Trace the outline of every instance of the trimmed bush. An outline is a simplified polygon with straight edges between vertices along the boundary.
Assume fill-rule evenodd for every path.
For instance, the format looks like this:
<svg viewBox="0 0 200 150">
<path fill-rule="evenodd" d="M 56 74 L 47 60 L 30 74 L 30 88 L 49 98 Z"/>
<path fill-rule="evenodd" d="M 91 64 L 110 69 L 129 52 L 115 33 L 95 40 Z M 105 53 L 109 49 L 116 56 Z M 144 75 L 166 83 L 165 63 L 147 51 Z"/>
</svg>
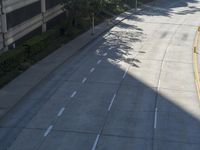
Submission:
<svg viewBox="0 0 200 150">
<path fill-rule="evenodd" d="M 52 51 L 59 46 L 58 43 L 55 47 L 55 39 L 59 38 L 59 33 L 58 29 L 52 29 L 54 30 L 49 30 L 49 31 L 40 35 L 34 37 L 26 42 L 22 45 L 14 49 L 11 49 L 4 53 L 0 55 L 0 87 L 1 87 L 8 82 L 14 77 L 18 75 L 22 72 L 24 71 L 36 62 L 46 56 Z M 48 50 L 47 51 L 47 52 L 44 51 Z"/>
</svg>

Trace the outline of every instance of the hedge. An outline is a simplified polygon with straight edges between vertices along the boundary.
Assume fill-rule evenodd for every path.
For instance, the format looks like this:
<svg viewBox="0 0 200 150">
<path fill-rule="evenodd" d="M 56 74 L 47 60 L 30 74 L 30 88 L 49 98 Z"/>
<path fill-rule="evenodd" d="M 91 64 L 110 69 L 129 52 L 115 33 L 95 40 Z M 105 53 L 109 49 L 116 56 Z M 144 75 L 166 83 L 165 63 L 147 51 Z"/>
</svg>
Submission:
<svg viewBox="0 0 200 150">
<path fill-rule="evenodd" d="M 58 29 L 54 29 L 40 35 L 36 36 L 32 38 L 26 42 L 22 45 L 14 49 L 9 50 L 6 52 L 0 55 L 0 80 L 5 80 L 6 76 L 8 76 L 14 72 L 15 76 L 18 74 L 19 74 L 28 68 L 40 59 L 46 56 L 45 55 L 39 55 L 45 51 L 43 50 L 47 48 L 48 51 L 52 51 L 53 49 L 57 47 L 51 45 L 55 43 L 54 41 L 59 37 L 59 31 Z M 0 81 L 0 86 L 1 88 L 1 83 L 5 82 L 9 82 L 7 81 Z M 51 46 L 53 47 L 51 48 L 50 48 Z"/>
</svg>

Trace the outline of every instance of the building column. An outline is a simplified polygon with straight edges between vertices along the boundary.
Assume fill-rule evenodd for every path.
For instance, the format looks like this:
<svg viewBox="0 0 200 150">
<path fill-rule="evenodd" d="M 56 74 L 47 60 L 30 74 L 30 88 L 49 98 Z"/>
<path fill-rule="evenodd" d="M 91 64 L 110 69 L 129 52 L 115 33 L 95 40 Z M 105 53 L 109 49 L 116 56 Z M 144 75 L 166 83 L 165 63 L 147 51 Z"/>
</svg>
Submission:
<svg viewBox="0 0 200 150">
<path fill-rule="evenodd" d="M 7 26 L 7 20 L 6 13 L 4 9 L 3 1 L 1 1 L 1 26 L 2 36 L 3 42 L 2 40 L 3 44 L 3 49 L 6 50 L 8 49 L 8 45 L 6 41 L 6 36 L 5 36 L 8 31 Z"/>
<path fill-rule="evenodd" d="M 42 20 L 42 32 L 46 32 L 47 28 L 46 23 L 45 12 L 46 14 L 46 0 L 41 0 L 41 6 Z"/>
</svg>

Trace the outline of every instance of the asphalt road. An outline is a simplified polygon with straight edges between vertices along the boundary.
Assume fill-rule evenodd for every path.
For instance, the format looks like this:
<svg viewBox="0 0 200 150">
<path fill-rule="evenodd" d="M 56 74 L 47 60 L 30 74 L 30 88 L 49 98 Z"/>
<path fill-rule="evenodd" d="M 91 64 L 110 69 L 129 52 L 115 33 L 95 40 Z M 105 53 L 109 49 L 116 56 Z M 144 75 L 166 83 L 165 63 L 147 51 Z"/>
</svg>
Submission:
<svg viewBox="0 0 200 150">
<path fill-rule="evenodd" d="M 200 150 L 200 101 L 198 100 L 193 72 L 193 67 L 192 48 L 196 30 L 200 22 L 200 0 L 158 0 L 154 7 L 145 6 L 142 10 L 131 16 L 105 34 L 104 36 L 100 37 L 83 51 L 72 58 L 50 75 L 48 79 L 44 81 L 31 93 L 0 122 L 0 150 L 109 150 Z"/>
</svg>

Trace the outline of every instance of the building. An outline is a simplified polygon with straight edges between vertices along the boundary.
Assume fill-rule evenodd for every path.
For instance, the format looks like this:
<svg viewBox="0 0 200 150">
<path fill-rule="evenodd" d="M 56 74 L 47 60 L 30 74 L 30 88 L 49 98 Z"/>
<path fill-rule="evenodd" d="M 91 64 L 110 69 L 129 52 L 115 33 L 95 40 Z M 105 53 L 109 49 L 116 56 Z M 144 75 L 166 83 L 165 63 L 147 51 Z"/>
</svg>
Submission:
<svg viewBox="0 0 200 150">
<path fill-rule="evenodd" d="M 1 4 L 0 7 L 1 11 L 0 30 L 0 51 L 2 51 L 2 49 L 7 49 L 8 46 L 15 46 L 20 40 L 24 40 L 25 38 L 29 37 L 38 32 L 44 32 L 53 25 L 52 24 L 56 22 L 56 19 L 63 17 L 63 11 L 61 3 L 60 5 L 61 0 L 0 0 Z"/>
</svg>

